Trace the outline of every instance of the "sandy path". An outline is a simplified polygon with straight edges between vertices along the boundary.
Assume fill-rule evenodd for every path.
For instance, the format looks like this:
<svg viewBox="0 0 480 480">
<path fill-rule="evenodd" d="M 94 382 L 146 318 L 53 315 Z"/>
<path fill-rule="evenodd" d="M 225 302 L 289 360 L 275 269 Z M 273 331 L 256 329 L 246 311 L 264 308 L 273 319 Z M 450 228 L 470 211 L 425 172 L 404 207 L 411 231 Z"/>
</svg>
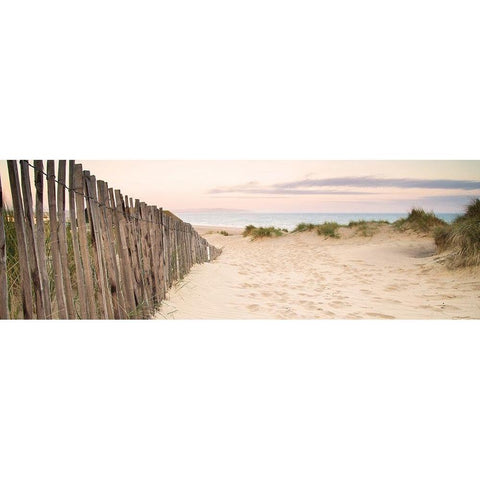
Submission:
<svg viewBox="0 0 480 480">
<path fill-rule="evenodd" d="M 195 266 L 185 279 L 173 288 L 155 318 L 244 319 L 343 318 L 347 319 L 392 318 L 442 319 L 480 318 L 480 269 L 449 271 L 440 262 L 431 239 L 413 235 L 394 233 L 386 229 L 372 238 L 358 237 L 326 240 L 315 233 L 289 234 L 283 237 L 253 241 L 240 235 L 205 234 L 206 238 L 213 244 L 225 248 L 222 254 L 215 262 Z"/>
</svg>

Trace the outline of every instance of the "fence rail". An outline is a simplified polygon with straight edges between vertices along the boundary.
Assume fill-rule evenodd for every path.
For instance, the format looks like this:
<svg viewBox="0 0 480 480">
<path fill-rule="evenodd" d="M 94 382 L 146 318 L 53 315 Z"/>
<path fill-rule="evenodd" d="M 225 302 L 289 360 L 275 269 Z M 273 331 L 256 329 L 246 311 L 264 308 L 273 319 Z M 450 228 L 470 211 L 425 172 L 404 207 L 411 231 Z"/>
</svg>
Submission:
<svg viewBox="0 0 480 480">
<path fill-rule="evenodd" d="M 195 263 L 201 263 L 215 259 L 222 251 L 206 242 L 192 227 L 169 212 L 124 195 L 118 190 L 114 190 L 72 160 L 68 161 L 68 186 L 66 160 L 58 160 L 58 171 L 55 175 L 55 161 L 47 160 L 45 172 L 43 160 L 35 160 L 33 164 L 25 160 L 20 161 L 20 176 L 17 161 L 9 160 L 7 164 L 14 211 L 7 211 L 3 202 L 1 177 L 0 182 L 0 318 L 46 318 L 89 319 L 149 318 L 164 298 L 169 288 L 186 274 Z M 44 212 L 44 177 L 46 181 L 48 216 Z M 34 169 L 34 190 L 30 180 L 30 169 Z M 32 194 L 33 189 L 35 193 L 35 206 Z"/>
</svg>

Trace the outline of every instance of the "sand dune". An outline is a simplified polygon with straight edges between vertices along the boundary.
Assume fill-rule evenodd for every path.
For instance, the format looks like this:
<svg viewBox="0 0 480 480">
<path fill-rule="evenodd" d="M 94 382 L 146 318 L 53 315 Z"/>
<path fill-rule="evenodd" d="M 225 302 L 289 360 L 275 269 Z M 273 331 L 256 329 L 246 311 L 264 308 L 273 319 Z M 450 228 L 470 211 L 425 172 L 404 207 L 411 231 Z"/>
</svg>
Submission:
<svg viewBox="0 0 480 480">
<path fill-rule="evenodd" d="M 314 233 L 298 233 L 253 241 L 242 237 L 239 229 L 226 229 L 235 235 L 224 236 L 210 231 L 225 230 L 225 228 L 197 228 L 210 243 L 223 248 L 223 253 L 215 262 L 195 266 L 181 282 L 173 287 L 156 315 L 158 319 L 356 319 L 453 319 L 480 318 L 480 269 L 474 268 L 450 271 L 442 263 L 442 257 L 436 255 L 433 239 L 412 234 L 395 232 L 389 227 L 381 228 L 378 234 L 368 238 L 353 235 L 345 229 L 341 239 L 326 239 Z"/>
</svg>

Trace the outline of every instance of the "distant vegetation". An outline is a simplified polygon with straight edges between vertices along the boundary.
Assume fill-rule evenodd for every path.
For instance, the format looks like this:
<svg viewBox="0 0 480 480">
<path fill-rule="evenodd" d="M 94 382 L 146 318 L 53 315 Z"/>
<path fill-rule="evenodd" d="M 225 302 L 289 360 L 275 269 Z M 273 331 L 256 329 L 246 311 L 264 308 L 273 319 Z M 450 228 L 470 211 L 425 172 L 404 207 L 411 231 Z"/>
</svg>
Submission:
<svg viewBox="0 0 480 480">
<path fill-rule="evenodd" d="M 464 214 L 456 218 L 454 222 L 450 225 L 439 226 L 434 233 L 435 242 L 439 253 L 447 250 L 451 250 L 448 260 L 449 267 L 459 267 L 480 265 L 480 199 L 476 198 L 467 206 Z"/>
<path fill-rule="evenodd" d="M 283 235 L 284 232 L 280 229 L 273 227 L 256 227 L 252 225 L 249 225 L 245 227 L 243 234 L 244 237 L 249 236 L 254 240 L 258 238 L 271 237 L 277 237 Z"/>
<path fill-rule="evenodd" d="M 297 225 L 293 232 L 306 232 L 315 231 L 320 235 L 332 238 L 339 238 L 340 236 L 338 230 L 341 226 L 348 228 L 355 228 L 355 232 L 363 236 L 372 236 L 377 230 L 380 225 L 387 225 L 390 223 L 384 220 L 376 221 L 369 221 L 361 220 L 359 221 L 351 221 L 347 226 L 339 224 L 335 222 L 326 222 L 322 224 L 302 223 Z"/>
<path fill-rule="evenodd" d="M 315 224 L 309 223 L 299 223 L 293 231 L 294 233 L 296 232 L 300 232 L 311 231 L 315 229 L 316 229 L 317 226 Z"/>
<path fill-rule="evenodd" d="M 446 226 L 447 222 L 439 218 L 432 212 L 426 212 L 422 209 L 417 209 L 413 208 L 406 218 L 402 218 L 394 222 L 393 225 L 396 230 L 401 231 L 412 230 L 418 233 L 427 233 L 431 232 L 436 228 Z"/>
<path fill-rule="evenodd" d="M 355 228 L 357 233 L 365 237 L 369 237 L 373 236 L 381 225 L 389 225 L 389 221 L 381 220 L 377 221 L 375 220 L 369 221 L 362 220 L 358 221 L 352 221 L 348 224 L 348 228 Z"/>
<path fill-rule="evenodd" d="M 338 229 L 340 226 L 338 223 L 334 222 L 325 222 L 325 223 L 317 225 L 316 229 L 318 234 L 327 237 L 335 238 L 339 238 Z"/>
<path fill-rule="evenodd" d="M 316 231 L 320 235 L 324 235 L 325 237 L 340 238 L 337 232 L 340 225 L 335 222 L 326 222 L 322 224 L 302 223 L 298 224 L 293 231 L 294 233 L 299 232 L 305 232 Z"/>
<path fill-rule="evenodd" d="M 229 236 L 229 233 L 227 231 L 223 230 L 221 231 L 218 232 L 218 233 L 225 236 Z"/>
</svg>

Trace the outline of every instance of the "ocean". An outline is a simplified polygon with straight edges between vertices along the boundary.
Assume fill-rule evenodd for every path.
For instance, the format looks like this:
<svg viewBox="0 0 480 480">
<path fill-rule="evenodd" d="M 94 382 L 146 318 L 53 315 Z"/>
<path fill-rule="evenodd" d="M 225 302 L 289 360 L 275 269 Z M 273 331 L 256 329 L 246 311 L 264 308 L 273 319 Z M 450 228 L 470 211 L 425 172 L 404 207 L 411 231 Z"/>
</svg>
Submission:
<svg viewBox="0 0 480 480">
<path fill-rule="evenodd" d="M 366 220 L 385 220 L 391 222 L 408 215 L 405 212 L 401 213 L 263 213 L 241 212 L 186 212 L 177 214 L 185 222 L 200 226 L 238 227 L 242 228 L 249 224 L 266 227 L 270 226 L 292 230 L 301 222 L 317 224 L 327 222 L 336 222 L 340 224 L 347 224 L 351 221 Z M 450 223 L 460 214 L 452 213 L 434 213 L 440 218 Z"/>
</svg>

